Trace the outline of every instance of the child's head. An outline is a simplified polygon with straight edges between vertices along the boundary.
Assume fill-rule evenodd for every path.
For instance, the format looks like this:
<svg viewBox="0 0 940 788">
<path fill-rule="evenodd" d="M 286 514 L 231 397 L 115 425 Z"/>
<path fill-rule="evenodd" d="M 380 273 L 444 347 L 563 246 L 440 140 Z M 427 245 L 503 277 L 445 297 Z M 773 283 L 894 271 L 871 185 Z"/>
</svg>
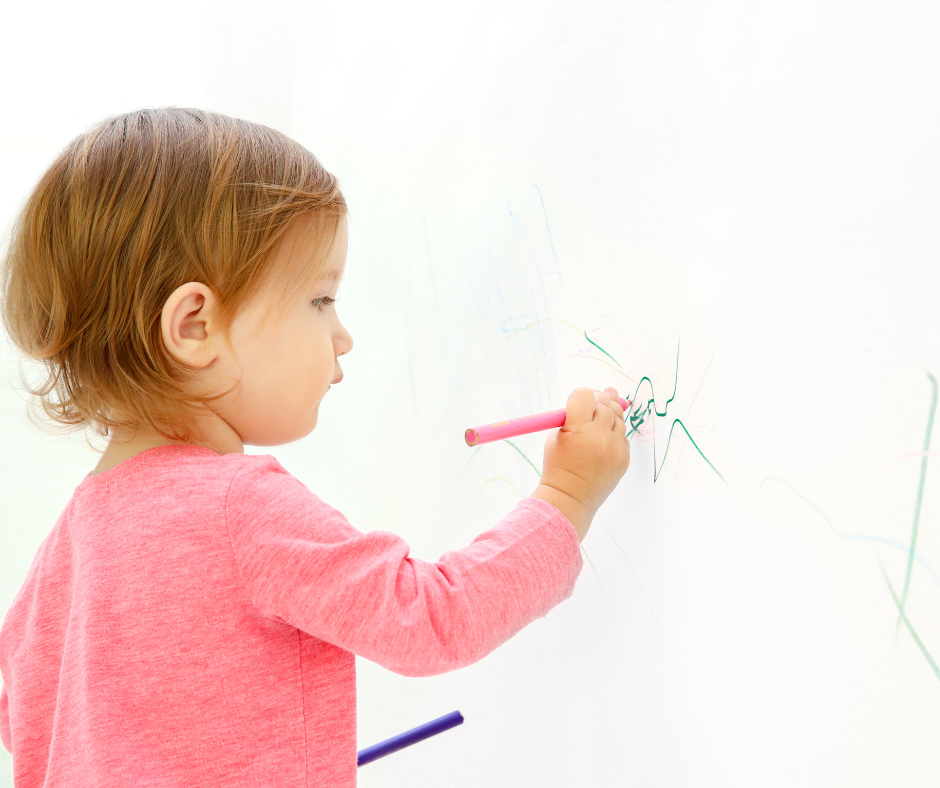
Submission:
<svg viewBox="0 0 940 788">
<path fill-rule="evenodd" d="M 275 445 L 300 438 L 314 427 L 318 400 L 341 374 L 334 358 L 352 348 L 352 341 L 328 302 L 339 282 L 323 278 L 344 268 L 347 239 L 345 202 L 335 178 L 302 146 L 274 129 L 223 115 L 176 107 L 140 110 L 104 120 L 71 142 L 43 175 L 14 224 L 3 265 L 2 298 L 4 328 L 22 352 L 43 363 L 47 379 L 29 393 L 39 397 L 46 415 L 69 431 L 90 426 L 101 435 L 145 426 L 171 440 L 200 441 L 207 406 L 252 445 Z"/>
</svg>

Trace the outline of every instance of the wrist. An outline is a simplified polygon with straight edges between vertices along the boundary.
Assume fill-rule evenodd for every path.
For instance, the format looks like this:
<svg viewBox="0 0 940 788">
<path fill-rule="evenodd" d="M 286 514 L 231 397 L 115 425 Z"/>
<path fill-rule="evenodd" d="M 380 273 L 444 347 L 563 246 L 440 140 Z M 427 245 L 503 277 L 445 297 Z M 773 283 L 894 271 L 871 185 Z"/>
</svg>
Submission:
<svg viewBox="0 0 940 788">
<path fill-rule="evenodd" d="M 552 505 L 562 513 L 571 523 L 577 533 L 579 542 L 583 540 L 591 524 L 595 512 L 591 507 L 587 506 L 569 494 L 547 484 L 540 483 L 530 497 L 538 498 Z"/>
</svg>

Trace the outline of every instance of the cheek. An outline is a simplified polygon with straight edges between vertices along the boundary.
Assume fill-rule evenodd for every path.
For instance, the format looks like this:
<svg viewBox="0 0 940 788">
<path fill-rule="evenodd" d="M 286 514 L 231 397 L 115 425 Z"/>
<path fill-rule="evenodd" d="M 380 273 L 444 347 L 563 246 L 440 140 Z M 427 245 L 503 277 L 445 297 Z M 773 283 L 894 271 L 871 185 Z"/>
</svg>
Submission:
<svg viewBox="0 0 940 788">
<path fill-rule="evenodd" d="M 332 340 L 330 336 L 318 338 L 313 349 L 310 357 L 317 372 L 331 379 L 334 366 L 335 357 Z"/>
</svg>

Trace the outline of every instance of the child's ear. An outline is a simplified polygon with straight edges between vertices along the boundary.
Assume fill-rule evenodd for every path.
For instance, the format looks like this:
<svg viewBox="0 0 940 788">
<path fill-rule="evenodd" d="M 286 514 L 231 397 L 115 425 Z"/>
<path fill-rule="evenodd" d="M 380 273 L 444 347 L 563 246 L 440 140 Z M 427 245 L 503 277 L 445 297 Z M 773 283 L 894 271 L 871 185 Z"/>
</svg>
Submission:
<svg viewBox="0 0 940 788">
<path fill-rule="evenodd" d="M 218 354 L 212 346 L 208 329 L 210 319 L 214 316 L 218 301 L 213 291 L 204 284 L 197 282 L 190 282 L 181 286 L 171 294 L 165 305 L 161 315 L 161 332 L 166 349 L 179 361 L 190 367 L 201 369 L 209 365 Z"/>
</svg>

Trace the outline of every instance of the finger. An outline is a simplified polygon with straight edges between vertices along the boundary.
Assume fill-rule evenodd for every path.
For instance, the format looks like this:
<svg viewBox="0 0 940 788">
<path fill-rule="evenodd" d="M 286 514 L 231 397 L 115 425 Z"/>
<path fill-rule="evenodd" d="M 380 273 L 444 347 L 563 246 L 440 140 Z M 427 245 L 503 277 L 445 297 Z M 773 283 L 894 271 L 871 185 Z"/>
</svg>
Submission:
<svg viewBox="0 0 940 788">
<path fill-rule="evenodd" d="M 625 435 L 626 431 L 626 422 L 623 409 L 619 401 L 619 396 L 615 388 L 609 387 L 604 390 L 609 397 L 609 405 L 615 416 L 611 429 L 615 432 L 621 435 Z"/>
<path fill-rule="evenodd" d="M 610 397 L 610 404 L 615 414 L 621 422 L 624 418 L 624 412 L 619 400 L 620 400 L 619 395 L 616 388 L 612 387 L 609 387 L 604 390 Z"/>
<path fill-rule="evenodd" d="M 594 420 L 607 427 L 612 427 L 615 420 L 615 416 L 610 398 L 608 394 L 597 390 L 593 390 L 595 397 L 595 406 Z"/>
</svg>

